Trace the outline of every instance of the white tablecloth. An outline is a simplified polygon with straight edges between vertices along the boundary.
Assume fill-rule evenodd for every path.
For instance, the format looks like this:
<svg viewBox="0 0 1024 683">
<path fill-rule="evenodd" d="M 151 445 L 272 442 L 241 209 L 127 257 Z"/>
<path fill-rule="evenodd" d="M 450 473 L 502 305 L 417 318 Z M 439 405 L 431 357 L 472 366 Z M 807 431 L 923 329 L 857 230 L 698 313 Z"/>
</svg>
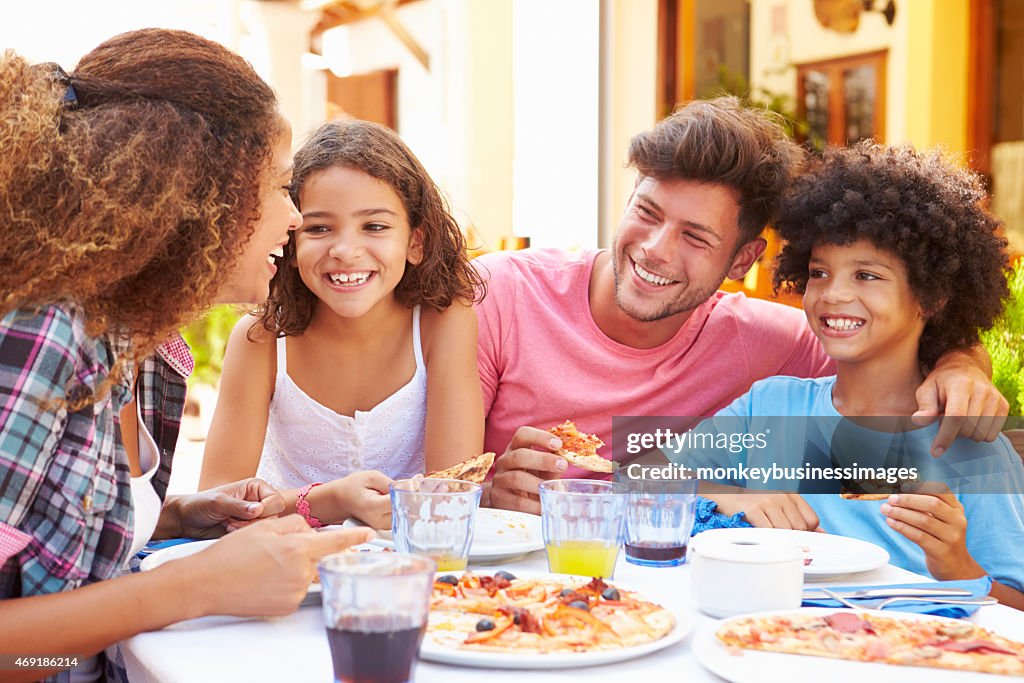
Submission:
<svg viewBox="0 0 1024 683">
<path fill-rule="evenodd" d="M 157 632 L 141 634 L 121 643 L 122 652 L 132 683 L 195 683 L 199 682 L 280 683 L 284 681 L 331 683 L 333 672 L 320 606 L 300 608 L 293 616 L 265 619 L 210 617 L 183 622 Z M 695 633 L 713 630 L 716 620 L 697 611 L 690 598 L 690 564 L 671 568 L 645 568 L 626 563 L 621 553 L 613 581 L 641 592 L 669 607 L 681 611 L 692 625 L 688 637 L 678 644 L 638 659 L 595 667 L 549 671 L 474 669 L 421 661 L 416 665 L 415 680 L 419 683 L 470 683 L 482 680 L 514 683 L 580 680 L 625 683 L 655 683 L 663 681 L 721 681 L 702 667 L 690 649 Z M 1011 637 L 1024 638 L 1024 613 L 1002 606 L 987 606 L 978 611 L 971 620 Z M 835 585 L 896 583 L 928 580 L 890 565 L 877 570 L 835 581 Z M 519 559 L 480 570 L 547 571 L 546 559 L 542 550 Z"/>
</svg>

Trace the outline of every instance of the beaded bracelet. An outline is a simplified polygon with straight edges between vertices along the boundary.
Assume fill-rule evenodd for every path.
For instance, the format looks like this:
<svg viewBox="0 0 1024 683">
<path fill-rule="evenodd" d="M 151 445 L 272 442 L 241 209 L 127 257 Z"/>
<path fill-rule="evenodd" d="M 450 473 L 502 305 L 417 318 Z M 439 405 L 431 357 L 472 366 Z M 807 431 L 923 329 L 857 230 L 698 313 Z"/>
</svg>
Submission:
<svg viewBox="0 0 1024 683">
<path fill-rule="evenodd" d="M 323 526 L 320 520 L 316 517 L 310 514 L 310 506 L 308 502 L 305 498 L 311 489 L 322 484 L 321 481 L 307 484 L 299 489 L 295 505 L 296 512 L 303 517 L 311 528 L 319 528 Z"/>
</svg>

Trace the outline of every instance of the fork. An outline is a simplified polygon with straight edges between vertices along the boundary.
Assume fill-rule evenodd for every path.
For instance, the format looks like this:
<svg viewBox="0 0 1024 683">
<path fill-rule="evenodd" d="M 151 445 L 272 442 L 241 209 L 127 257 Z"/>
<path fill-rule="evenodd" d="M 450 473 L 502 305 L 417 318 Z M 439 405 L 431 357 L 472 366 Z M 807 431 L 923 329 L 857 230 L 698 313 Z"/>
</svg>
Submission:
<svg viewBox="0 0 1024 683">
<path fill-rule="evenodd" d="M 856 605 L 830 589 L 820 586 L 817 588 L 819 590 L 830 598 L 837 601 L 842 605 L 852 609 L 864 609 Z"/>
<path fill-rule="evenodd" d="M 999 601 L 990 595 L 974 599 L 963 599 L 928 597 L 914 597 L 902 596 L 885 599 L 874 605 L 857 605 L 826 587 L 818 587 L 824 594 L 845 606 L 854 609 L 870 609 L 881 610 L 890 605 L 897 602 L 924 602 L 957 605 L 978 605 L 982 606 L 995 604 Z"/>
<path fill-rule="evenodd" d="M 933 598 L 895 597 L 886 599 L 875 605 L 869 608 L 872 609 L 881 610 L 893 603 L 900 602 L 924 602 L 955 605 L 976 605 L 983 606 L 997 604 L 998 600 L 990 595 L 972 599 L 940 598 Z"/>
</svg>

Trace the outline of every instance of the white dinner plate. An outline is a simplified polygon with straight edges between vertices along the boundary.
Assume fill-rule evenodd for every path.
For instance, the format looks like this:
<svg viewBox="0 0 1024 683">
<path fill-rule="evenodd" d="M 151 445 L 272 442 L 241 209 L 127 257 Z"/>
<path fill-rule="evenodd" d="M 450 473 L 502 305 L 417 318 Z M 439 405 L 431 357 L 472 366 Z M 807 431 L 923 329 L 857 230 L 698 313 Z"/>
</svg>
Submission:
<svg viewBox="0 0 1024 683">
<path fill-rule="evenodd" d="M 470 561 L 479 563 L 504 560 L 544 548 L 541 520 L 539 516 L 526 513 L 490 508 L 479 508 L 476 514 L 473 542 L 470 551 Z M 390 532 L 378 532 L 378 537 L 371 540 L 369 544 L 387 548 L 395 547 Z M 345 527 L 363 526 L 358 520 L 350 519 L 345 522 Z"/>
<path fill-rule="evenodd" d="M 433 639 L 429 629 L 424 637 L 418 658 L 424 660 L 470 667 L 497 669 L 553 669 L 587 667 L 629 660 L 670 647 L 682 641 L 690 631 L 691 622 L 683 612 L 663 604 L 672 612 L 676 620 L 673 630 L 658 640 L 627 648 L 589 652 L 535 653 L 471 651 L 442 644 Z M 576 578 L 585 583 L 589 581 L 591 577 L 575 577 L 567 575 L 536 572 L 512 571 L 517 578 L 531 578 L 555 576 L 561 579 Z M 613 580 L 610 584 L 630 591 L 636 589 Z M 657 601 L 649 596 L 641 596 L 648 600 Z M 488 574 L 478 570 L 477 574 Z"/>
<path fill-rule="evenodd" d="M 805 558 L 810 559 L 810 563 L 804 566 L 804 579 L 814 581 L 832 579 L 840 576 L 873 570 L 885 566 L 889 561 L 889 554 L 885 549 L 875 544 L 861 540 L 838 535 L 807 531 L 760 528 L 737 528 L 728 530 L 728 532 L 744 539 L 768 542 L 780 539 L 790 540 L 804 550 Z"/>
<path fill-rule="evenodd" d="M 211 546 L 217 539 L 212 540 L 206 540 L 184 543 L 154 551 L 141 561 L 139 567 L 141 571 L 150 571 L 170 561 L 190 556 L 199 552 Z"/>
<path fill-rule="evenodd" d="M 744 650 L 730 652 L 715 635 L 719 628 L 730 621 L 753 615 L 742 615 L 716 622 L 695 635 L 692 646 L 694 654 L 704 667 L 716 675 L 734 683 L 792 683 L 796 681 L 826 681 L 830 683 L 876 681 L 898 681 L 902 683 L 975 683 L 992 680 L 1021 680 L 1017 678 L 922 667 L 897 666 L 873 662 L 861 662 L 803 655 Z M 956 621 L 949 618 L 905 612 L 889 611 L 881 612 L 872 610 L 867 612 L 899 620 L 922 621 L 929 620 Z M 757 613 L 756 616 L 789 615 L 816 613 L 824 615 L 846 610 L 831 608 L 801 608 L 797 610 L 788 610 Z"/>
</svg>

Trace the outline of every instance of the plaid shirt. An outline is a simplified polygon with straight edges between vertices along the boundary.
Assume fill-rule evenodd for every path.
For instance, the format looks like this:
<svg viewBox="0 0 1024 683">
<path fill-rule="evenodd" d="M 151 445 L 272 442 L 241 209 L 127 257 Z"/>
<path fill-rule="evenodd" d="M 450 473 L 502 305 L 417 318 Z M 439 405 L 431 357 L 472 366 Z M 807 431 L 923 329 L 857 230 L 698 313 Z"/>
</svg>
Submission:
<svg viewBox="0 0 1024 683">
<path fill-rule="evenodd" d="M 72 397 L 96 390 L 108 375 L 119 350 L 107 339 L 87 336 L 82 314 L 71 307 L 51 305 L 32 312 L 14 311 L 0 320 L 0 599 L 63 591 L 118 575 L 126 560 L 134 534 L 129 465 L 119 437 L 118 414 L 131 399 L 131 371 L 101 400 L 75 412 L 47 405 L 47 400 Z M 151 483 L 161 498 L 165 495 L 185 397 L 185 378 L 191 370 L 191 359 L 180 337 L 141 365 L 136 388 L 143 422 L 160 448 L 160 466 Z"/>
</svg>

